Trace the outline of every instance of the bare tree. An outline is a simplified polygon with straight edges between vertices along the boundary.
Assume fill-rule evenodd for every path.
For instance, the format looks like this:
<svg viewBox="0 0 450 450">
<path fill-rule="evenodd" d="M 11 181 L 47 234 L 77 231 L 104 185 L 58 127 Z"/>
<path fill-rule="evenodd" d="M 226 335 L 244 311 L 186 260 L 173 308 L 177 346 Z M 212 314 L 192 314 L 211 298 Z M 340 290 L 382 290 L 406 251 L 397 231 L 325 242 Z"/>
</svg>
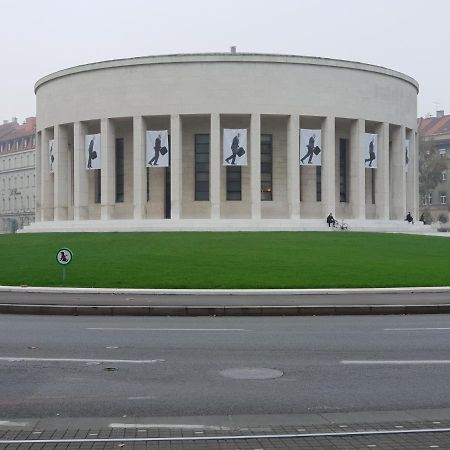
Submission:
<svg viewBox="0 0 450 450">
<path fill-rule="evenodd" d="M 419 140 L 419 192 L 421 197 L 436 188 L 436 186 L 442 181 L 442 173 L 447 169 L 448 165 L 447 158 L 442 158 L 432 141 L 426 139 L 421 136 L 420 135 Z"/>
</svg>

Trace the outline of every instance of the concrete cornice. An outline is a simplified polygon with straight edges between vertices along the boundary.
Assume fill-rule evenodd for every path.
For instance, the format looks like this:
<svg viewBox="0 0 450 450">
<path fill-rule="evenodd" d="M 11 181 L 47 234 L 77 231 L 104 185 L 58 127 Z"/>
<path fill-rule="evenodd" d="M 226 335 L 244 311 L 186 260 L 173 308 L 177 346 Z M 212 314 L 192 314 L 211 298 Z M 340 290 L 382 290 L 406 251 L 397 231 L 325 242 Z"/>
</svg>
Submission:
<svg viewBox="0 0 450 450">
<path fill-rule="evenodd" d="M 364 71 L 380 74 L 400 79 L 414 86 L 419 93 L 419 85 L 417 81 L 405 74 L 383 67 L 358 62 L 308 56 L 269 54 L 238 53 L 234 54 L 228 53 L 205 53 L 203 54 L 181 54 L 148 56 L 104 61 L 81 65 L 65 69 L 59 71 L 48 75 L 38 80 L 35 85 L 35 92 L 44 84 L 53 80 L 63 77 L 91 71 L 132 66 L 138 66 L 156 64 L 171 64 L 221 62 L 250 63 L 265 63 L 310 65 Z"/>
</svg>

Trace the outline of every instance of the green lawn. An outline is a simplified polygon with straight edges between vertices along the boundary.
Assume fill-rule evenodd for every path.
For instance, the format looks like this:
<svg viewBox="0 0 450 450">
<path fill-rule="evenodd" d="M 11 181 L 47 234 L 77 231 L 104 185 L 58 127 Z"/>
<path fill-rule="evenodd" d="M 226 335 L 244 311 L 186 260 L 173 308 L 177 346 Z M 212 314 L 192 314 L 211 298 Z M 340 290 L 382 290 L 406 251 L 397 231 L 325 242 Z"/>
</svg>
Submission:
<svg viewBox="0 0 450 450">
<path fill-rule="evenodd" d="M 435 237 L 393 234 L 329 232 L 193 233 L 169 233 L 69 233 L 0 235 L 0 285 L 162 288 L 325 288 L 358 287 L 433 286 L 450 284 L 450 239 Z M 62 283 L 62 269 L 56 262 L 56 251 L 62 247 L 68 247 L 74 252 L 74 260 L 68 267 L 66 281 Z"/>
</svg>

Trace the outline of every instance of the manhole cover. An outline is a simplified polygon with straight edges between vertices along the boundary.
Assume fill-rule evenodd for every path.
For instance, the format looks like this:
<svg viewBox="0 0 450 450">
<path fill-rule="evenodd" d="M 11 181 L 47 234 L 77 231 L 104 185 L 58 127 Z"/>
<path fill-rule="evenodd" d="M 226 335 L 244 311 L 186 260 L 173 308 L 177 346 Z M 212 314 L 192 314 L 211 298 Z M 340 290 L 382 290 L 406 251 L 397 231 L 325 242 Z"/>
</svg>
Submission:
<svg viewBox="0 0 450 450">
<path fill-rule="evenodd" d="M 279 370 L 267 368 L 234 368 L 230 369 L 222 370 L 220 374 L 225 377 L 235 379 L 256 380 L 271 379 L 278 378 L 283 376 L 283 372 Z"/>
</svg>

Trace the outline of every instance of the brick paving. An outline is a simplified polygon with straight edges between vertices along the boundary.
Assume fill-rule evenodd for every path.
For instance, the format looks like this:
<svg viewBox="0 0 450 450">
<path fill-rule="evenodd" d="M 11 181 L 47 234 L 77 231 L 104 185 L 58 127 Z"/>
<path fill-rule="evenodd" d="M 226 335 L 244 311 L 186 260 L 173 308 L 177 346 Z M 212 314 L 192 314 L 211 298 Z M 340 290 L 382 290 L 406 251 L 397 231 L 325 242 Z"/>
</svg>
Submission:
<svg viewBox="0 0 450 450">
<path fill-rule="evenodd" d="M 383 423 L 336 424 L 308 426 L 241 427 L 223 431 L 166 429 L 97 429 L 75 430 L 71 429 L 59 430 L 0 430 L 0 441 L 76 439 L 118 439 L 113 442 L 104 442 L 28 443 L 0 443 L 0 450 L 120 450 L 210 450 L 278 450 L 297 449 L 326 450 L 330 449 L 351 450 L 355 449 L 398 450 L 450 449 L 450 431 L 440 432 L 427 432 L 404 434 L 393 434 L 339 436 L 299 437 L 277 438 L 269 435 L 325 433 L 341 433 L 391 430 L 450 429 L 450 420 L 437 422 L 426 421 Z M 129 441 L 125 439 L 142 438 L 219 437 L 222 436 L 257 436 L 253 439 L 192 440 L 178 441 Z"/>
</svg>

